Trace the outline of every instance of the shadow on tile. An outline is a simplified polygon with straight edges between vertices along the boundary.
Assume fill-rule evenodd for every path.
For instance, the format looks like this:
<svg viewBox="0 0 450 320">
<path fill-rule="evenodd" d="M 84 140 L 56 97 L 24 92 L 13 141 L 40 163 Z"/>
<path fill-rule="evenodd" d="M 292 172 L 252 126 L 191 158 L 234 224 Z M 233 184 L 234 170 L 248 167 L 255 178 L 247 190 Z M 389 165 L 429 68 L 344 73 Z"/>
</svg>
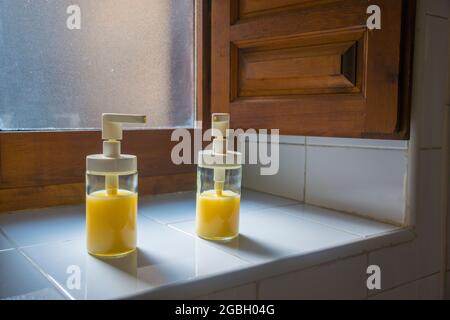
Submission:
<svg viewBox="0 0 450 320">
<path fill-rule="evenodd" d="M 241 234 L 238 237 L 228 242 L 215 242 L 213 243 L 219 247 L 224 247 L 235 250 L 238 250 L 243 253 L 247 253 L 258 256 L 262 258 L 272 258 L 277 255 L 280 249 L 274 248 L 275 247 L 270 247 L 260 242 L 245 235 Z"/>
</svg>

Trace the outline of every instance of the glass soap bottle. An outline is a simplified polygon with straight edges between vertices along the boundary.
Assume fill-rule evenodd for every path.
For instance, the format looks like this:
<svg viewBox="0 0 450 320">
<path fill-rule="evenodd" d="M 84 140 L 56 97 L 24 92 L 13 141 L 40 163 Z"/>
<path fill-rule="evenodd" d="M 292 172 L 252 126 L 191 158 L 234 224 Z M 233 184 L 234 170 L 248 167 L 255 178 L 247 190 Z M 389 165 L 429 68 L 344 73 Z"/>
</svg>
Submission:
<svg viewBox="0 0 450 320">
<path fill-rule="evenodd" d="M 87 250 L 91 255 L 106 257 L 116 257 L 125 255 L 132 252 L 136 249 L 137 235 L 137 209 L 138 197 L 137 188 L 138 184 L 137 163 L 137 156 L 121 154 L 122 123 L 146 123 L 146 115 L 133 115 L 104 113 L 102 117 L 103 154 L 88 155 L 86 159 L 86 230 Z"/>
<path fill-rule="evenodd" d="M 229 114 L 219 113 L 212 114 L 212 135 L 213 137 L 212 150 L 203 150 L 199 152 L 197 175 L 196 223 L 196 232 L 199 237 L 209 240 L 225 241 L 230 240 L 238 236 L 239 232 L 240 201 L 241 193 L 241 153 L 229 150 L 228 133 L 230 119 Z"/>
</svg>

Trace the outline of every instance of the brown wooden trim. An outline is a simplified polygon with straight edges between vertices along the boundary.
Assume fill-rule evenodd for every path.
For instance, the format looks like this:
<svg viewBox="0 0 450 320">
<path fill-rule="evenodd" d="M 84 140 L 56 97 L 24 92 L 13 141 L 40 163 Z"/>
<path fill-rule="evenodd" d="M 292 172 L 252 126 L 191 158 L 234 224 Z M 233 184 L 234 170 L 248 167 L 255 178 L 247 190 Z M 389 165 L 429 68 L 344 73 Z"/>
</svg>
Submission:
<svg viewBox="0 0 450 320">
<path fill-rule="evenodd" d="M 140 178 L 139 183 L 139 194 L 142 195 L 158 194 L 184 191 L 195 190 L 196 188 L 196 172 L 190 172 L 181 174 Z"/>
<path fill-rule="evenodd" d="M 0 212 L 40 207 L 81 203 L 84 199 L 85 161 L 86 154 L 101 153 L 102 147 L 100 131 L 75 131 L 73 132 L 0 132 L 0 170 Z M 163 193 L 195 189 L 195 165 L 174 165 L 171 160 L 171 151 L 173 146 L 179 142 L 171 142 L 171 129 L 161 130 L 138 130 L 124 131 L 123 148 L 123 153 L 134 154 L 138 156 L 138 168 L 141 194 Z"/>
<path fill-rule="evenodd" d="M 211 75 L 221 75 L 219 76 L 211 76 L 211 90 L 214 90 L 211 95 L 211 112 L 229 112 L 229 107 L 228 103 L 230 98 L 230 90 L 229 86 L 230 74 L 230 60 L 228 60 L 230 48 L 230 28 L 222 28 L 219 26 L 229 25 L 231 20 L 230 15 L 231 14 L 230 1 L 212 1 L 211 8 Z"/>
<path fill-rule="evenodd" d="M 100 131 L 74 131 L 70 132 L 0 132 L 2 138 L 0 148 L 2 166 L 0 174 L 2 179 L 0 183 L 0 189 L 67 184 L 80 182 L 84 181 L 85 167 L 85 157 L 90 154 L 101 153 L 103 148 Z M 168 129 L 160 130 L 130 130 L 124 131 L 122 146 L 122 153 L 138 155 L 138 169 L 140 177 L 160 176 L 191 172 L 196 169 L 191 165 L 174 165 L 171 160 L 171 149 L 179 142 L 171 142 L 171 136 L 172 130 Z"/>
<path fill-rule="evenodd" d="M 405 19 L 403 20 L 402 31 L 402 59 L 399 88 L 399 99 L 400 105 L 398 118 L 399 118 L 397 131 L 400 137 L 404 139 L 409 139 L 410 135 L 410 122 L 412 99 L 412 93 L 413 71 L 415 35 L 416 4 L 416 0 L 404 0 L 405 3 L 404 12 Z"/>
<path fill-rule="evenodd" d="M 5 189 L 0 189 L 0 197 L 2 200 L 0 203 L 0 213 L 4 212 L 34 208 L 38 208 L 61 205 L 78 204 L 84 202 L 85 196 L 85 185 L 83 182 L 58 185 L 38 186 L 17 188 Z M 195 184 L 196 174 L 194 172 L 174 175 L 147 177 L 139 178 L 139 194 L 142 195 L 166 193 L 191 190 L 195 189 Z"/>
<path fill-rule="evenodd" d="M 197 120 L 202 121 L 204 130 L 210 127 L 211 117 L 211 68 L 211 17 L 211 0 L 196 0 L 196 27 L 197 77 Z"/>
</svg>

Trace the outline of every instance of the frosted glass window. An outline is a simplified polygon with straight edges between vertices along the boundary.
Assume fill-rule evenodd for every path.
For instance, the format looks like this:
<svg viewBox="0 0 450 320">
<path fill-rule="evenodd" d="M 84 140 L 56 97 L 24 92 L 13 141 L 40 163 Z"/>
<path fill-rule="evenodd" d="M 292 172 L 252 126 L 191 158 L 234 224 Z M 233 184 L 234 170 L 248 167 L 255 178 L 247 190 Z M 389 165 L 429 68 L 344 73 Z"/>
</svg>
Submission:
<svg viewBox="0 0 450 320">
<path fill-rule="evenodd" d="M 189 127 L 193 125 L 194 111 L 194 0 L 0 0 L 0 130 L 90 129 L 100 127 L 100 115 L 104 112 L 142 113 L 148 115 L 148 127 L 154 128 L 171 127 Z M 67 20 L 71 15 L 66 12 L 68 7 L 75 4 L 81 9 L 81 29 L 70 30 L 67 26 Z"/>
</svg>

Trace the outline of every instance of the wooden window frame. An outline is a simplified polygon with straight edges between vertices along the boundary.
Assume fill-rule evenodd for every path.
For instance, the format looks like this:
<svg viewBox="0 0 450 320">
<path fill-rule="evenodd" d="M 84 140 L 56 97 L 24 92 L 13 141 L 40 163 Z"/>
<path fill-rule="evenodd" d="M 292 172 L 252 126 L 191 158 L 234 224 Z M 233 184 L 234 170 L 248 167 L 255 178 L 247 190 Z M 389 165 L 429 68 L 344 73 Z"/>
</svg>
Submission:
<svg viewBox="0 0 450 320">
<path fill-rule="evenodd" d="M 28 132 L 18 131 L 0 131 L 0 212 L 12 211 L 33 208 L 83 203 L 85 194 L 85 155 L 101 152 L 101 132 L 97 130 L 83 131 L 32 131 Z M 123 153 L 138 155 L 139 194 L 153 194 L 175 192 L 195 189 L 195 165 L 174 165 L 171 160 L 171 151 L 176 142 L 171 141 L 172 129 L 151 129 L 147 130 L 125 130 L 123 136 Z M 197 120 L 204 122 L 203 127 L 208 127 L 210 118 L 210 74 L 209 70 L 210 58 L 210 2 L 206 0 L 193 0 L 195 7 L 195 55 L 194 59 L 196 67 L 196 104 L 194 108 Z"/>
<path fill-rule="evenodd" d="M 262 10 L 258 15 L 239 17 L 240 0 L 213 1 L 212 12 L 212 89 L 214 94 L 211 98 L 212 112 L 228 112 L 231 116 L 232 127 L 262 129 L 279 128 L 281 134 L 290 135 L 401 140 L 408 140 L 410 133 L 410 119 L 415 12 L 416 0 L 399 0 L 403 7 L 398 9 L 402 16 L 400 28 L 399 64 L 395 74 L 389 65 L 380 72 L 370 72 L 370 79 L 363 79 L 361 93 L 338 92 L 330 94 L 293 92 L 285 95 L 259 93 L 238 95 L 241 63 L 253 53 L 283 48 L 288 41 L 308 41 L 320 43 L 318 23 L 319 11 L 311 9 L 314 14 L 308 21 L 300 9 L 308 8 L 307 1 L 301 1 L 297 4 L 286 5 L 279 8 Z M 351 5 L 358 5 L 357 16 L 350 6 L 335 16 L 334 12 L 324 11 L 335 22 L 332 36 L 336 38 L 364 31 L 364 41 L 371 45 L 373 61 L 390 60 L 389 54 L 380 54 L 383 50 L 375 50 L 383 41 L 381 34 L 376 31 L 366 31 L 365 24 L 366 13 L 365 6 L 371 4 L 361 0 L 353 0 Z M 355 25 L 348 28 L 346 24 L 348 16 L 353 16 Z M 318 1 L 329 8 L 337 1 L 331 0 Z M 331 35 L 324 32 L 321 36 L 332 44 Z M 394 109 L 393 98 L 397 89 L 397 103 Z M 284 19 L 292 25 L 279 23 L 277 19 Z M 376 70 L 376 63 L 366 65 L 372 70 Z M 383 86 L 390 95 L 383 96 Z M 361 56 L 368 55 L 369 51 L 361 51 Z M 383 17 L 394 18 L 384 12 Z M 379 0 L 380 5 L 390 0 Z M 263 85 L 261 80 L 253 89 L 257 87 Z M 387 103 L 378 102 L 383 98 Z M 366 94 L 371 91 L 370 99 Z M 286 8 L 293 8 L 292 13 Z M 393 89 L 392 83 L 398 87 Z M 306 28 L 309 22 L 311 28 Z M 365 46 L 358 46 L 363 50 Z"/>
</svg>

